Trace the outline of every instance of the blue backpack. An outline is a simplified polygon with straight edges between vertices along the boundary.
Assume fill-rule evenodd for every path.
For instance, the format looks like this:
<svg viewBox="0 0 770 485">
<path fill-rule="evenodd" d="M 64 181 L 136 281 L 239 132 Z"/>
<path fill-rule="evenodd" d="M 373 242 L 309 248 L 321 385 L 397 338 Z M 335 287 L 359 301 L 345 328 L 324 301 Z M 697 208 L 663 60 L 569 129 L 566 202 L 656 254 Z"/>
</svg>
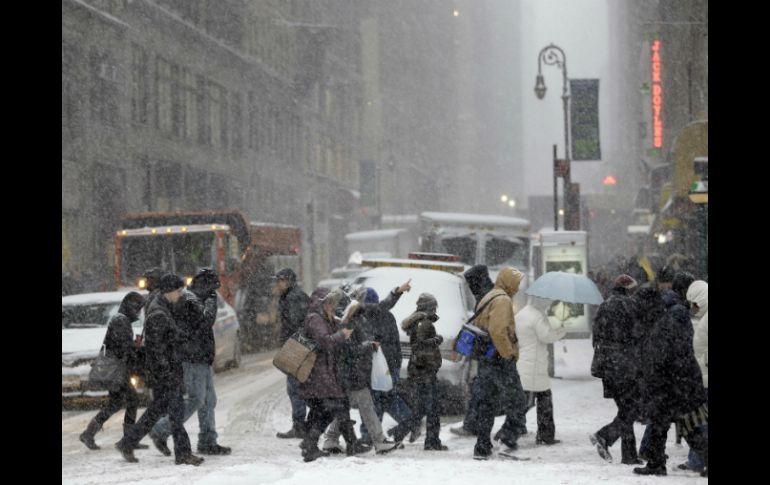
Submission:
<svg viewBox="0 0 770 485">
<path fill-rule="evenodd" d="M 495 349 L 489 333 L 471 323 L 472 323 L 490 302 L 501 295 L 497 295 L 488 301 L 478 310 L 474 314 L 462 327 L 455 340 L 454 349 L 457 353 L 468 357 L 472 359 L 478 359 L 483 358 L 490 359 L 494 355 Z"/>
</svg>

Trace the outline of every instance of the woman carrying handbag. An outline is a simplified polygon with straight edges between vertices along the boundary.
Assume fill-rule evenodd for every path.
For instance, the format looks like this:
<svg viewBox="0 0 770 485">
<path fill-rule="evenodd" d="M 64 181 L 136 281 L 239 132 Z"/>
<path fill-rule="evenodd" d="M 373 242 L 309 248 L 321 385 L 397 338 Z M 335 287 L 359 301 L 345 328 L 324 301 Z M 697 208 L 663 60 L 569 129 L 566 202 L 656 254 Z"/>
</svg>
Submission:
<svg viewBox="0 0 770 485">
<path fill-rule="evenodd" d="M 135 423 L 138 405 L 138 397 L 135 390 L 130 383 L 131 371 L 136 370 L 139 365 L 133 331 L 131 324 L 137 319 L 145 301 L 143 296 L 136 292 L 130 292 L 123 299 L 118 311 L 110 320 L 103 344 L 106 348 L 106 352 L 124 362 L 127 370 L 122 382 L 118 382 L 109 387 L 109 399 L 101 408 L 98 414 L 91 420 L 86 429 L 78 438 L 90 449 L 94 450 L 101 449 L 94 441 L 95 434 L 100 430 L 105 422 L 125 405 L 124 428 Z"/>
</svg>

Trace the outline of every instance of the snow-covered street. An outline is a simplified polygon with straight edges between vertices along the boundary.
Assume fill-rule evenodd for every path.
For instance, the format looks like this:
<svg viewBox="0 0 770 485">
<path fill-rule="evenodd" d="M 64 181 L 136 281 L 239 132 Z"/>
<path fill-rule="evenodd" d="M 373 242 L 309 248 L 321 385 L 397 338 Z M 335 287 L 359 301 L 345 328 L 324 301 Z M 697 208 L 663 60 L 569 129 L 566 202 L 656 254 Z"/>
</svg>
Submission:
<svg viewBox="0 0 770 485">
<path fill-rule="evenodd" d="M 472 459 L 475 438 L 461 438 L 450 433 L 449 428 L 461 417 L 442 417 L 441 439 L 449 448 L 448 452 L 423 452 L 421 441 L 405 444 L 405 448 L 384 456 L 371 453 L 354 457 L 329 457 L 307 464 L 302 461 L 297 440 L 282 440 L 275 437 L 276 431 L 284 431 L 290 423 L 290 406 L 285 390 L 285 377 L 271 365 L 272 353 L 244 355 L 242 367 L 215 375 L 218 398 L 216 417 L 220 443 L 234 448 L 231 456 L 207 456 L 200 467 L 174 465 L 173 457 L 163 457 L 152 445 L 148 437 L 143 440 L 151 448 L 135 451 L 139 464 L 126 463 L 113 445 L 121 436 L 123 413 L 119 412 L 110 419 L 95 437 L 102 450 L 90 451 L 78 441 L 78 435 L 97 411 L 62 411 L 62 484 L 93 485 L 124 483 L 201 485 L 334 483 L 338 485 L 356 485 L 453 483 L 526 484 L 573 484 L 708 483 L 695 473 L 676 470 L 676 465 L 686 461 L 687 444 L 675 445 L 673 427 L 667 443 L 668 477 L 641 477 L 632 473 L 632 466 L 619 464 L 620 446 L 619 440 L 610 450 L 616 462 L 611 464 L 600 459 L 587 437 L 613 418 L 615 409 L 611 400 L 603 399 L 601 382 L 589 375 L 591 352 L 589 340 L 569 340 L 555 343 L 557 378 L 552 380 L 556 435 L 563 443 L 550 447 L 535 445 L 535 409 L 527 413 L 529 434 L 520 438 L 518 456 L 531 458 L 527 461 L 492 460 L 483 463 Z M 185 425 L 194 446 L 197 441 L 198 422 L 195 415 Z M 637 441 L 641 439 L 643 426 L 636 424 Z M 494 430 L 501 426 L 504 418 L 498 416 Z M 394 424 L 386 414 L 384 428 Z M 358 411 L 350 413 L 360 423 Z"/>
</svg>

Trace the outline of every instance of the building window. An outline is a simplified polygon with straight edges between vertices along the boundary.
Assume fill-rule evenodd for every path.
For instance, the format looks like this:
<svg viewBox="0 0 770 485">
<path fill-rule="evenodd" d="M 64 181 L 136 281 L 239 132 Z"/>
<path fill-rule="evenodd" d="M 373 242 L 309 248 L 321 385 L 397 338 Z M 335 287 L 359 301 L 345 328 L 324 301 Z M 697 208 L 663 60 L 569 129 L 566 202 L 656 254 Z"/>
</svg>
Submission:
<svg viewBox="0 0 770 485">
<path fill-rule="evenodd" d="M 185 106 L 183 102 L 183 96 L 181 88 L 183 70 L 176 65 L 171 65 L 171 110 L 173 134 L 178 138 L 184 138 L 186 130 L 186 121 Z"/>
<path fill-rule="evenodd" d="M 156 126 L 162 133 L 171 134 L 173 129 L 172 112 L 172 91 L 171 64 L 159 57 L 156 60 Z"/>
<path fill-rule="evenodd" d="M 242 153 L 242 97 L 240 93 L 234 92 L 232 98 L 232 110 L 233 118 L 232 141 L 232 145 L 233 155 L 236 157 L 241 157 Z"/>
<path fill-rule="evenodd" d="M 198 124 L 199 120 L 198 111 L 198 105 L 195 76 L 189 69 L 183 69 L 181 79 L 180 92 L 184 115 L 184 131 L 183 138 L 190 140 L 196 140 L 198 131 Z"/>
<path fill-rule="evenodd" d="M 256 98 L 254 92 L 250 91 L 248 94 L 248 115 L 249 119 L 248 128 L 248 144 L 249 148 L 256 151 L 258 147 L 258 119 L 259 121 L 258 110 L 256 104 Z"/>
<path fill-rule="evenodd" d="M 70 135 L 74 135 L 77 117 L 82 101 L 82 97 L 77 78 L 77 74 L 81 53 L 80 49 L 74 45 L 67 43 L 63 39 L 62 44 L 62 127 L 70 130 Z"/>
<path fill-rule="evenodd" d="M 92 51 L 90 57 L 90 68 L 92 77 L 91 96 L 91 113 L 93 118 L 98 120 L 107 125 L 116 127 L 118 123 L 118 103 L 119 97 L 117 65 L 114 60 L 106 53 L 96 51 Z"/>
<path fill-rule="evenodd" d="M 210 145 L 211 142 L 209 111 L 209 97 L 207 94 L 207 81 L 203 76 L 199 75 L 196 78 L 196 91 L 198 123 L 198 143 L 205 145 Z"/>
<path fill-rule="evenodd" d="M 227 110 L 226 93 L 222 87 L 214 83 L 209 83 L 208 95 L 209 93 L 210 136 L 211 146 L 216 149 L 226 148 L 227 142 L 227 118 L 226 114 Z"/>
<path fill-rule="evenodd" d="M 131 118 L 133 123 L 146 124 L 148 121 L 149 94 L 148 61 L 148 57 L 146 52 L 136 44 L 132 44 L 132 76 L 131 99 Z"/>
</svg>

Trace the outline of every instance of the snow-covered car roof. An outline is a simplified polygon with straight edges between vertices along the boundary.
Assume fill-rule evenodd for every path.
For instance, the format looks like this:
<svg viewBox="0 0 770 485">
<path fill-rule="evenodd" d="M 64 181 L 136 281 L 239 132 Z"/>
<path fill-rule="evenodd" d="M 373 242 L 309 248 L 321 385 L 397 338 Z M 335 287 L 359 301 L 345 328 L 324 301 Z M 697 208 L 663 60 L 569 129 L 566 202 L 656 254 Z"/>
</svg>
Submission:
<svg viewBox="0 0 770 485">
<path fill-rule="evenodd" d="M 136 291 L 144 295 L 148 294 L 146 290 L 130 289 L 120 291 L 88 293 L 64 296 L 62 298 L 62 306 L 75 305 L 101 304 L 120 303 L 125 296 L 131 291 Z"/>
<path fill-rule="evenodd" d="M 377 292 L 381 299 L 385 298 L 391 290 L 411 279 L 411 290 L 401 296 L 400 300 L 391 310 L 398 324 L 402 341 L 408 341 L 408 337 L 401 329 L 401 322 L 416 310 L 416 303 L 420 294 L 426 292 L 432 294 L 438 302 L 437 312 L 439 319 L 435 324 L 437 332 L 443 336 L 445 340 L 449 338 L 455 338 L 460 326 L 464 323 L 473 304 L 467 300 L 470 295 L 464 280 L 461 276 L 444 271 L 418 268 L 386 267 L 378 267 L 362 272 L 354 281 L 354 288 L 362 285 L 372 288 Z"/>
</svg>

